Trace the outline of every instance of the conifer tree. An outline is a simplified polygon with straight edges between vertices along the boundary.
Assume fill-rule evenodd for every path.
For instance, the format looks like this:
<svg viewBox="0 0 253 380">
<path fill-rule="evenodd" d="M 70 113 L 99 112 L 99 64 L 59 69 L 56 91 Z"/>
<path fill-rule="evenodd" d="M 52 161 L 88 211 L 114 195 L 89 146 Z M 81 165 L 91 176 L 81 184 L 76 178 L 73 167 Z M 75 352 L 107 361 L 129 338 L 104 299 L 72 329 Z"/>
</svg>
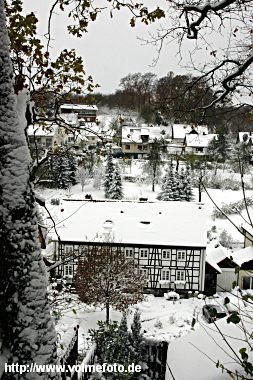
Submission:
<svg viewBox="0 0 253 380">
<path fill-rule="evenodd" d="M 27 125 L 25 114 L 29 94 L 25 89 L 15 97 L 13 86 L 13 75 L 9 51 L 9 41 L 6 26 L 4 8 L 4 1 L 0 0 L 0 153 L 0 190 L 1 194 L 0 213 L 0 239 L 1 243 L 0 258 L 1 283 L 0 288 L 0 327 L 2 346 L 8 350 L 10 363 L 29 364 L 34 362 L 40 364 L 56 364 L 56 336 L 47 298 L 47 287 L 46 272 L 39 246 L 37 222 L 34 196 L 29 177 L 29 166 L 31 161 L 24 132 Z M 59 377 L 48 373 L 22 373 L 9 373 L 4 374 L 5 379 L 42 380 Z"/>
<path fill-rule="evenodd" d="M 111 187 L 113 179 L 114 173 L 114 166 L 112 154 L 112 153 L 110 148 L 107 152 L 106 161 L 105 172 L 104 177 L 104 181 L 103 185 L 104 185 L 105 198 L 110 198 L 111 196 Z"/>
<path fill-rule="evenodd" d="M 122 364 L 126 364 L 129 363 L 130 349 L 129 350 L 130 345 L 129 336 L 126 313 L 123 313 L 119 327 L 118 332 L 118 339 L 116 344 L 118 345 L 118 362 Z"/>
<path fill-rule="evenodd" d="M 174 170 L 172 162 L 167 169 L 161 186 L 161 191 L 157 197 L 158 200 L 169 201 L 191 201 L 194 199 L 193 192 L 191 185 L 191 178 L 189 165 L 186 170 L 182 167 L 179 173 Z"/>
<path fill-rule="evenodd" d="M 186 199 L 186 184 L 187 186 L 185 179 L 186 174 L 184 169 L 185 168 L 181 167 L 180 172 L 178 176 L 179 180 L 179 184 L 178 188 L 180 201 L 185 201 Z"/>
<path fill-rule="evenodd" d="M 59 154 L 54 156 L 54 175 L 55 181 L 57 188 L 64 189 L 66 189 L 70 183 L 69 178 L 69 165 L 68 156 L 64 155 L 62 151 L 60 151 Z"/>
<path fill-rule="evenodd" d="M 54 156 L 50 155 L 49 155 L 45 163 L 45 175 L 46 179 L 54 183 L 55 179 L 54 174 L 54 165 L 55 159 L 54 161 Z"/>
<path fill-rule="evenodd" d="M 183 181 L 184 190 L 185 194 L 185 200 L 189 202 L 194 200 L 194 195 L 192 187 L 192 182 L 191 177 L 192 179 L 190 166 L 187 166 L 186 168 L 185 175 Z"/>
<path fill-rule="evenodd" d="M 122 182 L 119 168 L 118 164 L 115 164 L 114 169 L 111 186 L 110 187 L 110 198 L 113 199 L 122 199 L 123 197 Z"/>
<path fill-rule="evenodd" d="M 173 199 L 174 201 L 178 201 L 182 200 L 180 198 L 180 194 L 181 188 L 180 179 L 179 175 L 177 171 L 175 171 L 174 174 L 174 182 L 172 186 Z"/>
<path fill-rule="evenodd" d="M 141 331 L 141 328 L 140 313 L 137 309 L 134 314 L 133 321 L 131 325 L 130 341 L 131 343 L 131 355 L 130 353 L 131 358 L 135 364 L 137 364 L 143 361 L 143 348 L 144 344 L 143 339 L 143 335 Z"/>
<path fill-rule="evenodd" d="M 174 200 L 173 192 L 172 190 L 174 182 L 174 177 L 173 166 L 172 162 L 171 162 L 164 175 L 161 187 L 161 191 L 158 195 L 157 198 L 158 200 L 169 201 Z"/>
<path fill-rule="evenodd" d="M 231 144 L 229 138 L 228 130 L 224 127 L 220 129 L 217 137 L 210 141 L 207 151 L 209 154 L 211 159 L 217 162 L 220 162 L 225 163 L 225 161 L 231 157 Z"/>
<path fill-rule="evenodd" d="M 77 167 L 76 162 L 75 156 L 71 155 L 66 156 L 68 157 L 68 179 L 71 184 L 74 185 L 77 183 L 76 176 Z"/>
</svg>

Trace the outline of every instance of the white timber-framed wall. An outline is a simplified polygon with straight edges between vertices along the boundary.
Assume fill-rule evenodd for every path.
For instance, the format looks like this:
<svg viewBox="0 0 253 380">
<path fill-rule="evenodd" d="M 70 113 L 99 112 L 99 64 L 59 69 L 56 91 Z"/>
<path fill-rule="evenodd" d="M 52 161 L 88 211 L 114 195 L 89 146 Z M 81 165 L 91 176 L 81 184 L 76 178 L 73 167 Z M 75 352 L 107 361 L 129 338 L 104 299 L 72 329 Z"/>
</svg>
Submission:
<svg viewBox="0 0 253 380">
<path fill-rule="evenodd" d="M 204 271 L 203 264 L 205 261 L 205 247 L 193 247 L 189 248 L 185 247 L 167 246 L 127 245 L 119 245 L 114 243 L 110 243 L 111 249 L 124 253 L 127 258 L 133 258 L 141 273 L 146 275 L 147 281 L 146 289 L 159 289 L 185 291 L 204 291 Z M 106 244 L 88 242 L 90 243 L 67 241 L 55 242 L 55 260 L 64 262 L 68 256 L 71 259 L 57 268 L 57 275 L 69 278 L 70 282 L 77 268 L 78 260 L 95 246 L 108 245 Z"/>
</svg>

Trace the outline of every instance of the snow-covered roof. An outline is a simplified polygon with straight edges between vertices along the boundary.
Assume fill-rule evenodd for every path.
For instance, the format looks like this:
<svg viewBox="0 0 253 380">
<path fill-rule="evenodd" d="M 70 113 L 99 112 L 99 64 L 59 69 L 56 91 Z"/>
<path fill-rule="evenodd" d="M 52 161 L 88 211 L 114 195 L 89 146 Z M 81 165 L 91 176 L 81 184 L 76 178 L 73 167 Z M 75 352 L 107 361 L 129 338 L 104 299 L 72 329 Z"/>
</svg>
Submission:
<svg viewBox="0 0 253 380">
<path fill-rule="evenodd" d="M 167 138 L 170 136 L 169 131 L 166 127 L 162 126 L 151 126 L 143 125 L 141 126 L 132 126 L 134 127 L 124 126 L 122 128 L 122 142 L 125 143 L 142 143 L 142 139 L 141 136 L 148 136 L 150 141 L 154 140 L 156 137 L 156 139 Z M 165 130 L 165 135 L 160 133 Z"/>
<path fill-rule="evenodd" d="M 38 124 L 30 125 L 28 126 L 27 131 L 28 136 L 34 136 L 34 133 L 36 137 L 43 137 L 43 136 L 47 137 L 51 137 L 55 136 L 56 132 L 57 132 L 59 127 L 56 124 L 52 123 L 43 125 Z"/>
<path fill-rule="evenodd" d="M 253 260 L 253 246 L 249 246 L 247 247 L 242 249 L 234 252 L 231 255 L 233 259 L 233 260 L 237 265 L 241 266 L 242 264 L 250 261 Z"/>
<path fill-rule="evenodd" d="M 64 109 L 77 110 L 75 111 L 82 110 L 95 110 L 97 111 L 98 109 L 96 105 L 91 105 L 75 104 L 62 104 L 60 108 L 61 110 Z"/>
<path fill-rule="evenodd" d="M 110 233 L 113 237 L 113 241 L 128 244 L 160 245 L 189 247 L 206 247 L 207 218 L 205 208 L 203 205 L 191 202 L 154 202 L 154 203 L 111 201 L 103 202 L 81 201 L 70 201 L 64 200 L 59 207 L 59 212 L 62 222 L 57 223 L 57 228 L 61 241 L 94 242 L 103 242 L 108 231 L 108 221 L 110 221 Z"/>
<path fill-rule="evenodd" d="M 246 223 L 243 223 L 241 227 L 249 234 L 253 237 L 253 228 L 250 224 Z"/>
<path fill-rule="evenodd" d="M 232 378 L 226 371 L 216 367 L 217 362 L 221 363 L 233 373 L 237 371 L 244 374 L 241 366 L 237 359 L 233 354 L 228 345 L 232 346 L 235 353 L 239 351 L 245 339 L 244 332 L 251 328 L 251 322 L 249 317 L 245 316 L 246 312 L 240 315 L 243 320 L 243 328 L 241 323 L 237 324 L 231 323 L 227 323 L 226 317 L 215 322 L 219 329 L 212 325 L 208 326 L 202 323 L 201 326 L 194 331 L 170 342 L 168 349 L 167 355 L 170 371 L 168 369 L 166 372 L 165 380 L 170 380 L 174 379 L 179 380 L 191 379 L 198 380 L 228 380 Z M 252 361 L 251 353 L 249 353 L 249 361 Z"/>
<path fill-rule="evenodd" d="M 78 114 L 72 113 L 68 113 L 66 114 L 61 114 L 61 117 L 66 123 L 74 125 L 77 124 L 78 120 Z"/>
<path fill-rule="evenodd" d="M 203 134 L 187 133 L 185 136 L 185 140 L 186 146 L 191 147 L 207 147 L 212 140 L 217 138 L 217 134 L 209 134 L 205 135 Z"/>
<path fill-rule="evenodd" d="M 191 132 L 193 129 L 199 134 L 208 134 L 208 127 L 206 126 L 195 126 L 183 124 L 175 124 L 172 126 L 173 132 L 173 138 L 176 139 L 184 139 L 186 134 Z"/>
<path fill-rule="evenodd" d="M 208 263 L 220 273 L 222 273 L 222 271 L 218 264 L 223 260 L 228 257 L 232 255 L 230 251 L 226 248 L 221 245 L 216 239 L 208 244 L 207 243 L 206 252 L 206 262 Z"/>
<path fill-rule="evenodd" d="M 85 123 L 81 125 L 81 128 L 80 135 L 88 137 L 91 136 L 91 137 L 94 136 L 108 137 L 108 138 L 112 136 L 113 135 L 113 131 L 111 129 L 104 126 L 99 125 L 95 122 L 85 122 Z M 82 120 L 81 118 L 80 121 Z"/>
<path fill-rule="evenodd" d="M 250 139 L 253 144 L 253 132 L 239 132 L 238 134 L 238 138 L 239 142 L 241 142 L 245 141 L 244 139 L 246 134 L 247 137 L 246 142 L 249 142 Z"/>
</svg>

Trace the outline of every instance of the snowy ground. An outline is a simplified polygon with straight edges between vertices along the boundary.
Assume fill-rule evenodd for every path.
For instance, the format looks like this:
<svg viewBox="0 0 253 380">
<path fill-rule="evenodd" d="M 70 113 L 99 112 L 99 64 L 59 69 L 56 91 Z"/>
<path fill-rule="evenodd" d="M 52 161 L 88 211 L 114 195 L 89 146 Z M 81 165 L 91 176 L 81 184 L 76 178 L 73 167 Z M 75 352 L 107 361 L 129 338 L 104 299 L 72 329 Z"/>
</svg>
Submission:
<svg viewBox="0 0 253 380">
<path fill-rule="evenodd" d="M 202 315 L 202 307 L 206 301 L 193 296 L 191 298 L 178 300 L 174 302 L 172 300 L 168 301 L 163 297 L 155 297 L 152 295 L 146 295 L 145 300 L 129 310 L 128 315 L 129 328 L 132 321 L 133 314 L 136 308 L 140 311 L 141 315 L 142 326 L 145 337 L 161 341 L 171 341 L 179 337 L 184 335 L 191 330 L 191 325 L 193 317 L 197 319 L 196 329 L 199 323 L 206 325 L 207 323 Z M 69 307 L 69 311 L 64 313 L 64 317 L 60 321 L 59 329 L 63 331 L 67 331 L 72 327 L 79 325 L 80 349 L 87 348 L 87 343 L 85 340 L 88 336 L 88 330 L 97 327 L 97 321 L 101 320 L 105 321 L 105 310 L 84 305 L 75 305 L 74 303 Z M 120 321 L 121 317 L 121 313 L 111 309 L 110 319 Z M 216 302 L 221 304 L 224 302 L 220 297 Z M 209 302 L 213 302 L 213 300 L 208 299 Z"/>
</svg>

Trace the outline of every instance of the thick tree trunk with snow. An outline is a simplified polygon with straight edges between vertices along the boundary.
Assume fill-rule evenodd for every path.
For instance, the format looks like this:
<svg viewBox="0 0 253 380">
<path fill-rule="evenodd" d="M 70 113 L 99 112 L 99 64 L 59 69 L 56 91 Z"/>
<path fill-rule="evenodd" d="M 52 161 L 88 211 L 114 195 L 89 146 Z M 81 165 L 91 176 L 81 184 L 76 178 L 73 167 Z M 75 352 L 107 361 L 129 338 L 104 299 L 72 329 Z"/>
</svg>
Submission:
<svg viewBox="0 0 253 380">
<path fill-rule="evenodd" d="M 34 362 L 39 363 L 54 363 L 56 359 L 56 336 L 47 299 L 47 284 L 46 273 L 39 246 L 37 225 L 33 192 L 29 180 L 29 168 L 30 158 L 24 132 L 25 122 L 24 113 L 25 109 L 24 94 L 21 95 L 18 105 L 20 108 L 18 114 L 16 98 L 13 89 L 11 62 L 8 49 L 9 43 L 5 21 L 4 1 L 0 0 L 0 242 L 1 246 L 0 255 L 0 266 L 4 269 L 2 273 L 0 292 L 0 330 L 3 334 L 3 345 L 9 348 L 11 355 L 10 361 L 14 363 L 27 364 Z M 6 376 L 12 379 L 42 379 L 55 378 L 45 374 L 40 376 L 35 373 L 21 375 L 11 373 Z"/>
</svg>

